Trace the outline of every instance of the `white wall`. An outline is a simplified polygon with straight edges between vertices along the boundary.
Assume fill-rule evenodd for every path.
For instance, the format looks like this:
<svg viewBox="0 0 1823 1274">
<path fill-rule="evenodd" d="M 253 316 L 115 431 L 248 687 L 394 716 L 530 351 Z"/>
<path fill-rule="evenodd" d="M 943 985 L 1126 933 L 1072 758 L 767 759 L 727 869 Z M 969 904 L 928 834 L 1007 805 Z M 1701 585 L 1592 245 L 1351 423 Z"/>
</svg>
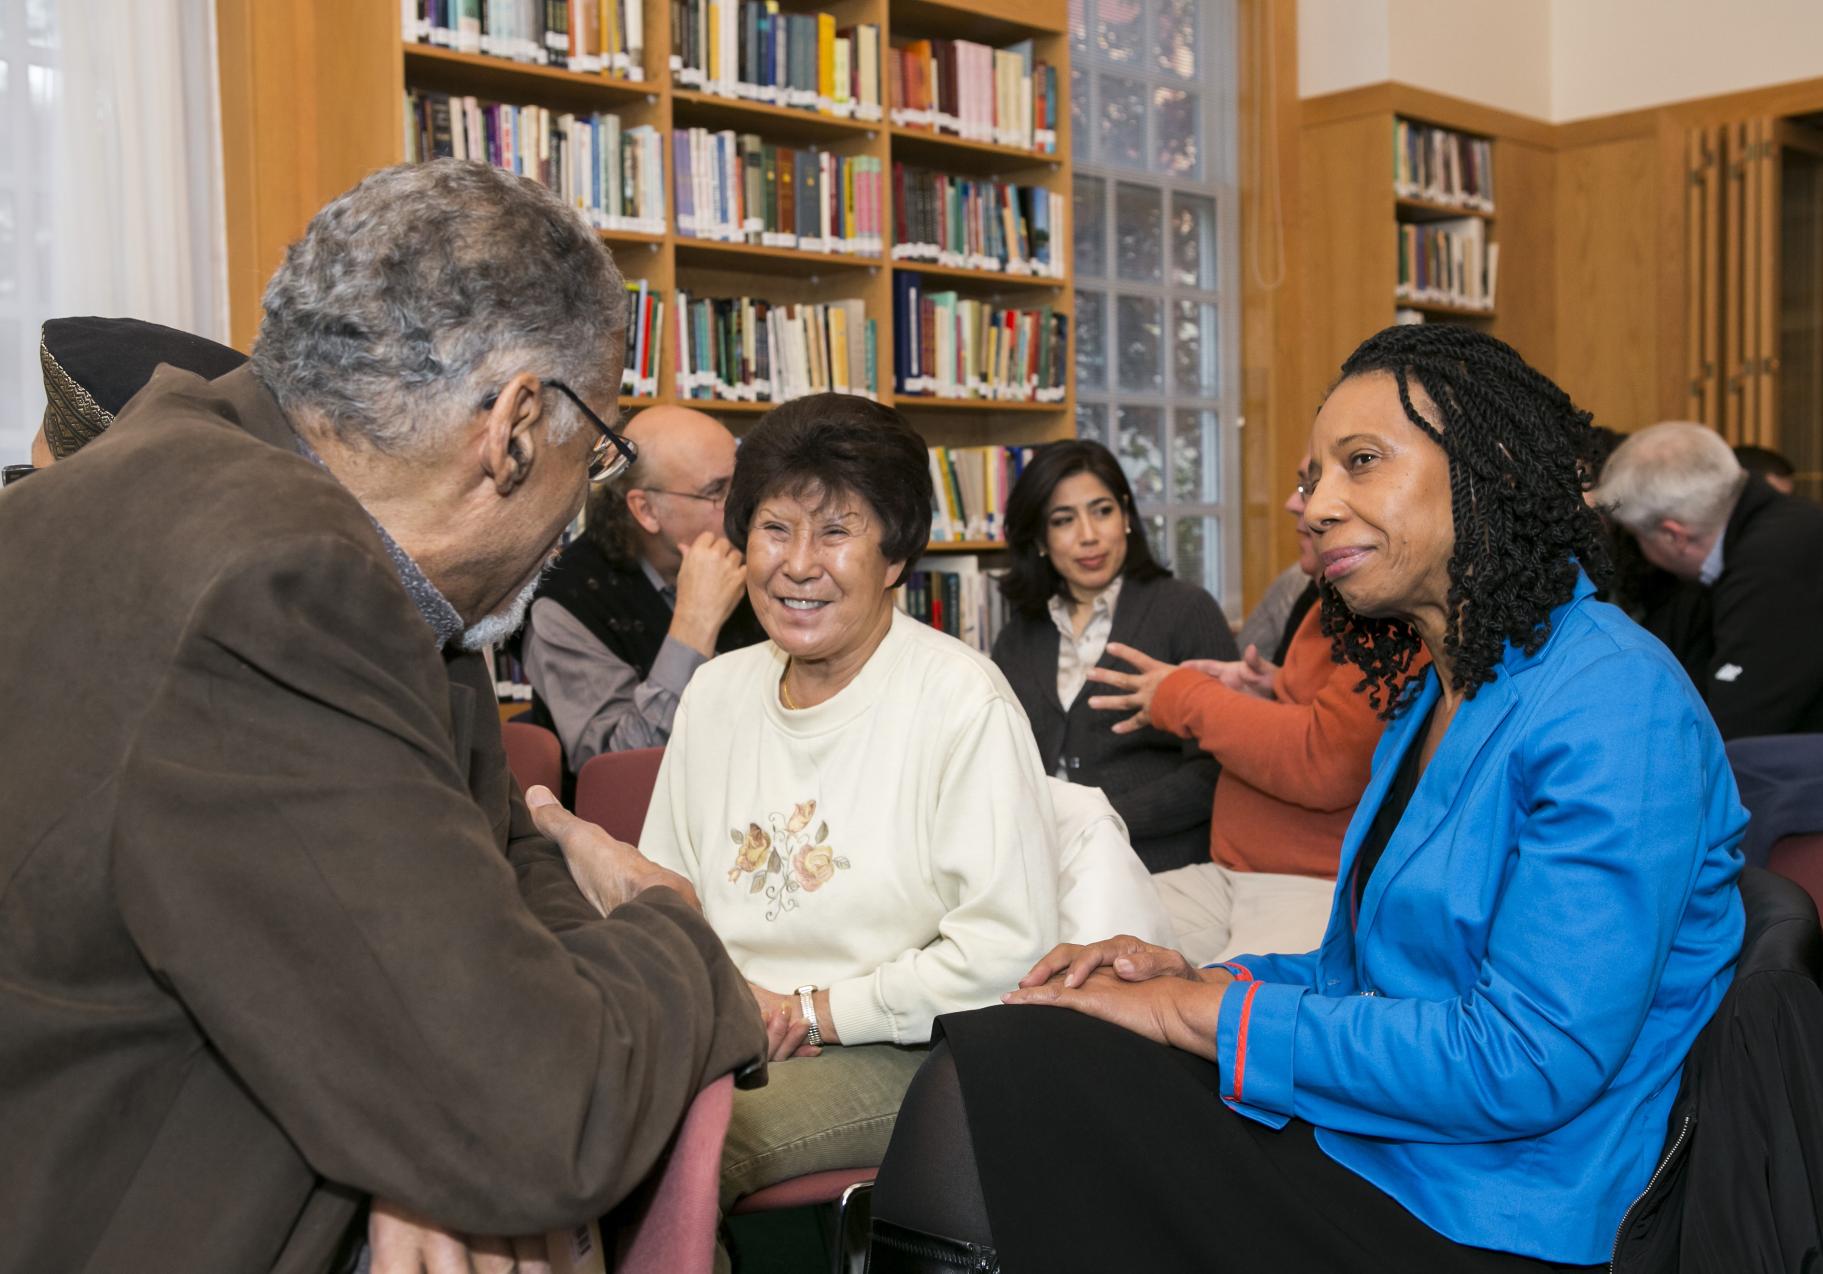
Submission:
<svg viewBox="0 0 1823 1274">
<path fill-rule="evenodd" d="M 1586 118 L 1823 76 L 1823 4 L 1815 0 L 1551 0 L 1553 119 L 1559 120 Z"/>
<path fill-rule="evenodd" d="M 1823 3 L 1818 0 L 1298 0 L 1300 94 L 1308 98 L 1389 79 L 1557 123 L 1804 79 L 1823 78 Z"/>
<path fill-rule="evenodd" d="M 1311 97 L 1391 80 L 1542 118 L 1550 113 L 1550 0 L 1298 0 L 1300 96 Z"/>
</svg>

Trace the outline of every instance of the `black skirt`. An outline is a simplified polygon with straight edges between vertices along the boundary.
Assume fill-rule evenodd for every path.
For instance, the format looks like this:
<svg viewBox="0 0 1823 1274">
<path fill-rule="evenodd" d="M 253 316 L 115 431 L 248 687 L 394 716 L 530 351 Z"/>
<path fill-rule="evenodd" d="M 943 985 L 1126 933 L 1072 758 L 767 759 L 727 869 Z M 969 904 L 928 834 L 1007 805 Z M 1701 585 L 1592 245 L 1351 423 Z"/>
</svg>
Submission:
<svg viewBox="0 0 1823 1274">
<path fill-rule="evenodd" d="M 1465 1271 L 1492 1274 L 1599 1268 L 1561 1265 L 1454 1243 L 1424 1224 L 1388 1195 L 1323 1153 L 1309 1124 L 1294 1120 L 1279 1131 L 1232 1112 L 1220 1101 L 1217 1065 L 1067 1009 L 1032 1006 L 994 1008 L 943 1017 L 938 1025 L 953 1054 L 994 1243 L 1009 1274 L 1109 1274 L 1116 1271 L 1258 1271 L 1281 1274 L 1303 1271 Z"/>
</svg>

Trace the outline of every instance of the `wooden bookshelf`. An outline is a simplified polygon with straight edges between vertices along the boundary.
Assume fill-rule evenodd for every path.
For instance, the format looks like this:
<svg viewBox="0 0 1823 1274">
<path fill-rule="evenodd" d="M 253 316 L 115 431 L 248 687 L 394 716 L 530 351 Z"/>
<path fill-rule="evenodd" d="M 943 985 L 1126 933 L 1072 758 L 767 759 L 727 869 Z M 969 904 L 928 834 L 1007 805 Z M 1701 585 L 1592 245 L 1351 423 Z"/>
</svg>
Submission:
<svg viewBox="0 0 1823 1274">
<path fill-rule="evenodd" d="M 1042 154 L 891 125 L 888 117 L 869 122 L 679 87 L 671 81 L 672 9 L 669 0 L 645 0 L 643 79 L 584 74 L 408 42 L 401 36 L 398 5 L 364 0 L 322 0 L 311 6 L 268 5 L 261 0 L 217 0 L 222 37 L 225 178 L 229 190 L 231 326 L 243 349 L 253 341 L 263 284 L 314 211 L 372 168 L 403 159 L 405 92 L 418 88 L 556 110 L 613 111 L 630 127 L 649 123 L 667 136 L 664 152 L 667 234 L 601 231 L 623 273 L 662 294 L 668 329 L 680 286 L 693 297 L 748 295 L 782 303 L 859 299 L 876 325 L 879 398 L 900 407 L 932 444 L 1031 443 L 1074 435 L 1074 313 L 1070 281 L 892 261 L 891 178 L 893 162 L 1041 187 L 1064 196 L 1064 223 L 1051 227 L 1053 250 L 1068 255 L 1072 245 L 1069 112 L 1057 122 L 1056 154 Z M 676 233 L 670 131 L 692 127 L 753 133 L 771 141 L 881 160 L 885 251 L 877 258 L 697 239 Z M 897 398 L 893 388 L 893 277 L 906 272 L 926 273 L 967 297 L 1052 309 L 1071 318 L 1064 398 L 1056 403 Z M 1067 0 L 792 0 L 791 11 L 834 11 L 841 25 L 873 24 L 881 28 L 881 95 L 890 93 L 885 53 L 908 38 L 953 37 L 1001 46 L 1030 38 L 1037 58 L 1057 68 L 1060 94 L 1069 91 Z M 680 402 L 739 422 L 774 405 L 677 397 L 672 371 L 674 333 L 661 337 L 658 394 L 620 399 L 623 411 Z"/>
<path fill-rule="evenodd" d="M 1548 369 L 1555 361 L 1555 184 L 1551 138 L 1538 122 L 1396 83 L 1306 100 L 1299 132 L 1300 203 L 1298 228 L 1304 259 L 1299 306 L 1302 331 L 1298 376 L 1300 403 L 1313 412 L 1334 380 L 1341 363 L 1361 340 L 1393 322 L 1397 309 L 1417 310 L 1429 321 L 1463 323 L 1508 341 L 1537 366 Z M 1397 298 L 1398 227 L 1465 217 L 1480 219 L 1490 240 L 1501 246 L 1493 309 Z M 1397 193 L 1392 168 L 1396 121 L 1403 120 L 1461 132 L 1490 142 L 1494 175 L 1493 212 Z"/>
</svg>

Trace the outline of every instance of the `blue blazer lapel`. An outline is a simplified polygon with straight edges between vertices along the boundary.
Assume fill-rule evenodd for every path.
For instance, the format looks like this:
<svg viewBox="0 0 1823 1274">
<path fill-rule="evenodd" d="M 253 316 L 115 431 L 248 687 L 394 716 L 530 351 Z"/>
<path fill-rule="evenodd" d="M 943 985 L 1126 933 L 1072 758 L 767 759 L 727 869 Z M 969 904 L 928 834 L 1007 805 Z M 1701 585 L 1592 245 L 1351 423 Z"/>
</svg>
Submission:
<svg viewBox="0 0 1823 1274">
<path fill-rule="evenodd" d="M 1379 860 L 1363 894 L 1356 930 L 1357 939 L 1370 927 L 1382 897 L 1402 866 L 1432 835 L 1447 816 L 1484 745 L 1518 701 L 1511 684 L 1511 666 L 1503 663 L 1494 681 L 1481 686 L 1474 697 L 1462 703 L 1437 750 L 1421 776 L 1404 813 Z M 1422 746 L 1419 732 L 1427 707 L 1438 695 L 1434 674 L 1426 688 L 1427 696 L 1410 714 L 1400 736 L 1411 746 Z M 1402 749 L 1386 761 L 1388 780 L 1405 753 Z"/>
</svg>

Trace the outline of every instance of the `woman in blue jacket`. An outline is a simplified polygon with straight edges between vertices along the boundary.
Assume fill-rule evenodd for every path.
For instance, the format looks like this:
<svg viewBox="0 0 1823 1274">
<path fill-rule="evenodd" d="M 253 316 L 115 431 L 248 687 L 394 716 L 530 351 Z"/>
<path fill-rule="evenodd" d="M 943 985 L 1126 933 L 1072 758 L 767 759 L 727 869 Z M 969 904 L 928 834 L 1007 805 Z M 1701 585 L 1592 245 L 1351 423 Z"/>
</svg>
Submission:
<svg viewBox="0 0 1823 1274">
<path fill-rule="evenodd" d="M 1745 821 L 1718 734 L 1691 684 L 1665 648 L 1592 593 L 1607 571 L 1601 528 L 1584 503 L 1575 459 L 1590 418 L 1502 342 L 1460 327 L 1427 325 L 1386 329 L 1352 354 L 1313 426 L 1314 484 L 1305 514 L 1323 563 L 1325 626 L 1389 717 L 1370 784 L 1344 841 L 1335 903 L 1321 948 L 1308 954 L 1247 956 L 1200 971 L 1172 952 L 1127 938 L 1053 951 L 1007 999 L 1021 1006 L 953 1016 L 907 1099 L 875 1195 L 875 1274 L 950 1268 L 961 1258 L 984 1270 L 1542 1270 L 1606 1263 L 1626 1208 L 1651 1178 L 1686 1052 L 1727 988 L 1742 939 L 1738 844 Z M 1097 706 L 1132 709 L 1140 722 L 1169 665 L 1149 664 L 1136 673 L 1097 672 L 1114 689 Z M 1422 645 L 1432 668 L 1394 692 Z"/>
</svg>

